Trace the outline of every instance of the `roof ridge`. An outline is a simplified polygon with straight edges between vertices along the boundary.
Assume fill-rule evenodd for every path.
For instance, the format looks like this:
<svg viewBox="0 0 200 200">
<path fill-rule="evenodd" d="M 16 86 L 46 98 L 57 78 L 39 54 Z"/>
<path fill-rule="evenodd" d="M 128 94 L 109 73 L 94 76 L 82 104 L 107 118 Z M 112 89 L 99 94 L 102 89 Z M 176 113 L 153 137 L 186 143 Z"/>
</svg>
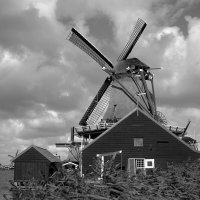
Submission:
<svg viewBox="0 0 200 200">
<path fill-rule="evenodd" d="M 40 146 L 33 145 L 34 147 L 39 148 L 44 150 L 48 150 L 46 148 L 38 147 Z"/>
<path fill-rule="evenodd" d="M 51 162 L 61 162 L 61 160 L 57 157 L 52 154 L 54 153 L 52 153 L 48 150 L 41 147 L 36 146 L 36 145 L 33 144 L 31 145 L 24 150 L 15 158 L 11 160 L 13 162 L 23 154 L 25 153 L 32 148 L 33 148 L 41 154 L 47 159 Z"/>
</svg>

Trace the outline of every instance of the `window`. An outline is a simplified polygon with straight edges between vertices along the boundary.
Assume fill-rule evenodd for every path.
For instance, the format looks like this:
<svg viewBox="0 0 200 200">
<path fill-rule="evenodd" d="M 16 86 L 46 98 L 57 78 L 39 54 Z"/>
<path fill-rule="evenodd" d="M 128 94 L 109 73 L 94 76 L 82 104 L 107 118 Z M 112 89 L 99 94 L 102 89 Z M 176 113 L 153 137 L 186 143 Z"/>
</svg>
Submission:
<svg viewBox="0 0 200 200">
<path fill-rule="evenodd" d="M 143 147 L 143 138 L 134 138 L 134 147 Z"/>
<path fill-rule="evenodd" d="M 155 167 L 154 160 L 155 159 L 145 159 L 145 163 L 144 166 L 145 164 L 145 168 L 154 168 Z"/>
<path fill-rule="evenodd" d="M 144 160 L 146 159 L 135 159 L 135 164 L 136 168 L 144 168 Z"/>
</svg>

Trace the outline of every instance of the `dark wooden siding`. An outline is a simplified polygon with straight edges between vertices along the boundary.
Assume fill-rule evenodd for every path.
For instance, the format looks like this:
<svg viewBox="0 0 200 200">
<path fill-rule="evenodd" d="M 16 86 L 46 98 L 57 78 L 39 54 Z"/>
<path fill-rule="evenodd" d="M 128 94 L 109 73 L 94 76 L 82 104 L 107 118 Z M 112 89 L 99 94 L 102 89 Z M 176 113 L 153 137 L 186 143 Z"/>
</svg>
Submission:
<svg viewBox="0 0 200 200">
<path fill-rule="evenodd" d="M 47 159 L 41 154 L 36 150 L 34 148 L 30 148 L 30 149 L 20 156 L 15 161 L 14 179 L 15 181 L 24 180 L 29 180 L 33 178 L 38 180 L 43 178 L 48 179 L 49 173 L 49 167 L 50 163 L 48 159 Z"/>
<path fill-rule="evenodd" d="M 128 158 L 154 158 L 155 160 L 156 166 L 164 167 L 167 162 L 179 162 L 190 158 L 194 159 L 200 157 L 199 153 L 186 145 L 175 136 L 171 134 L 164 128 L 159 125 L 153 120 L 141 112 L 139 112 L 139 116 L 137 116 L 137 112 L 134 112 L 117 124 L 117 125 L 101 135 L 96 140 L 83 150 L 83 173 L 86 173 L 90 171 L 90 166 L 97 154 L 101 154 L 111 152 L 122 150 L 122 155 L 123 165 L 127 168 Z M 143 147 L 134 147 L 133 138 L 143 138 L 144 140 Z"/>
<path fill-rule="evenodd" d="M 14 180 L 17 181 L 26 180 L 30 180 L 34 178 L 36 180 L 46 180 L 48 179 L 49 167 L 49 163 L 45 162 L 17 162 L 15 163 L 15 167 Z"/>
</svg>

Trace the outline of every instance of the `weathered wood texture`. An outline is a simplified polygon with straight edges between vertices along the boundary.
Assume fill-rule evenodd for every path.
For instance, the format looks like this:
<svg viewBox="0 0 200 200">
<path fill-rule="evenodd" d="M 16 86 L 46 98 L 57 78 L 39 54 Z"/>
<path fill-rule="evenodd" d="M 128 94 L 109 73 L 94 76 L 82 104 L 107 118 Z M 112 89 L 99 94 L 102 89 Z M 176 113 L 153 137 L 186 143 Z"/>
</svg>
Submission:
<svg viewBox="0 0 200 200">
<path fill-rule="evenodd" d="M 29 180 L 33 178 L 38 180 L 39 178 L 40 180 L 44 178 L 47 179 L 48 177 L 50 161 L 33 148 L 31 148 L 23 154 L 17 159 L 15 161 L 15 167 L 14 180 Z"/>
<path fill-rule="evenodd" d="M 61 163 L 57 162 L 51 162 L 51 161 L 54 157 L 51 153 L 44 149 L 37 147 L 32 146 L 34 147 L 29 147 L 28 149 L 21 153 L 21 155 L 14 160 L 15 165 L 14 174 L 14 181 L 17 181 L 30 180 L 34 178 L 36 180 L 46 180 L 48 179 L 50 174 L 61 166 Z M 45 153 L 44 155 L 40 152 L 35 149 L 39 149 L 39 150 L 44 152 Z M 57 161 L 57 158 L 53 159 Z"/>
<path fill-rule="evenodd" d="M 122 150 L 122 164 L 127 170 L 128 158 L 138 158 L 155 159 L 155 163 L 156 167 L 166 167 L 167 162 L 171 162 L 175 163 L 183 161 L 189 159 L 195 159 L 200 157 L 200 153 L 188 145 L 155 121 L 155 120 L 148 116 L 143 112 L 139 110 L 139 114 L 137 117 L 137 111 L 135 110 L 127 116 L 121 120 L 114 126 L 108 130 L 103 133 L 91 143 L 83 149 L 82 157 L 83 171 L 84 174 L 91 171 L 91 165 L 97 154 L 101 154 L 111 152 Z M 134 147 L 134 138 L 143 138 L 143 147 Z M 117 162 L 120 162 L 119 158 Z"/>
<path fill-rule="evenodd" d="M 49 163 L 41 162 L 16 162 L 15 167 L 14 179 L 15 181 L 24 180 L 30 180 L 34 178 L 36 180 L 46 180 L 48 179 L 49 167 Z"/>
</svg>

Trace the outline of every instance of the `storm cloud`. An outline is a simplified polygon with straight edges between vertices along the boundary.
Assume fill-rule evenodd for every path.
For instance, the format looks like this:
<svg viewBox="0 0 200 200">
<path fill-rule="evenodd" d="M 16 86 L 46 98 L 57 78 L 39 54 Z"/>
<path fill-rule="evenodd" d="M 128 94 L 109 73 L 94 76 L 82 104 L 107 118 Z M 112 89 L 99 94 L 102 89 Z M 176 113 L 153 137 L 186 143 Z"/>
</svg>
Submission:
<svg viewBox="0 0 200 200">
<path fill-rule="evenodd" d="M 120 1 L 81 0 L 77 1 L 67 0 L 25 0 L 20 1 L 10 0 L 4 1 L 0 0 L 0 132 L 0 163 L 9 163 L 8 153 L 13 155 L 17 149 L 21 151 L 32 143 L 49 149 L 55 153 L 62 153 L 67 150 L 56 149 L 54 144 L 68 139 L 71 126 L 77 126 L 79 121 L 94 95 L 107 75 L 101 69 L 97 63 L 66 39 L 71 27 L 75 27 L 115 64 L 118 56 L 128 40 L 138 17 L 146 21 L 148 25 L 129 57 L 137 57 L 151 67 L 163 67 L 163 70 L 154 71 L 157 102 L 158 107 L 166 116 L 169 122 L 184 126 L 189 118 L 193 121 L 188 132 L 199 140 L 198 130 L 199 131 L 200 108 L 199 104 L 200 94 L 199 90 L 200 80 L 200 58 L 199 54 L 200 48 L 200 16 L 196 8 L 200 6 L 197 0 L 188 1 L 184 0 L 175 1 L 169 0 L 165 1 L 161 0 L 138 1 L 132 0 Z"/>
</svg>

